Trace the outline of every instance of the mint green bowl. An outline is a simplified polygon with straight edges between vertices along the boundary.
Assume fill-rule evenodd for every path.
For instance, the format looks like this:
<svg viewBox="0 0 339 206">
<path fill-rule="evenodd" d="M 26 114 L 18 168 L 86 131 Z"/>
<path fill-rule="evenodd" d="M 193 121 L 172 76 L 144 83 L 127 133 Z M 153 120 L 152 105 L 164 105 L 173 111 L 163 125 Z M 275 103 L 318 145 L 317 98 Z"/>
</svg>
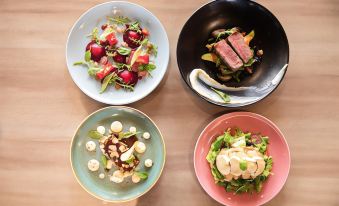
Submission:
<svg viewBox="0 0 339 206">
<path fill-rule="evenodd" d="M 80 125 L 76 131 L 71 143 L 71 152 L 70 157 L 72 169 L 77 181 L 88 193 L 99 199 L 110 202 L 124 202 L 133 200 L 143 195 L 153 187 L 161 175 L 165 162 L 165 154 L 166 154 L 164 141 L 161 133 L 153 121 L 146 115 L 140 111 L 129 107 L 119 106 L 112 106 L 98 110 L 87 117 Z M 118 184 L 109 181 L 107 174 L 111 174 L 113 172 L 105 173 L 101 164 L 98 172 L 90 172 L 87 167 L 87 162 L 91 159 L 97 159 L 99 162 L 102 155 L 97 142 L 97 148 L 95 152 L 88 152 L 85 147 L 86 142 L 92 139 L 87 136 L 88 131 L 95 129 L 100 125 L 104 125 L 106 129 L 109 128 L 111 123 L 116 120 L 121 121 L 126 132 L 130 126 L 135 126 L 139 132 L 143 132 L 138 135 L 139 140 L 143 141 L 147 147 L 146 152 L 142 155 L 140 165 L 139 163 L 140 171 L 146 171 L 150 174 L 147 179 L 136 184 L 126 180 L 122 183 Z M 150 168 L 144 168 L 144 160 L 149 158 L 153 160 L 153 166 Z M 151 138 L 147 140 L 143 139 L 141 136 L 146 131 L 151 134 Z M 104 179 L 100 179 L 98 176 L 102 172 L 107 175 Z"/>
</svg>

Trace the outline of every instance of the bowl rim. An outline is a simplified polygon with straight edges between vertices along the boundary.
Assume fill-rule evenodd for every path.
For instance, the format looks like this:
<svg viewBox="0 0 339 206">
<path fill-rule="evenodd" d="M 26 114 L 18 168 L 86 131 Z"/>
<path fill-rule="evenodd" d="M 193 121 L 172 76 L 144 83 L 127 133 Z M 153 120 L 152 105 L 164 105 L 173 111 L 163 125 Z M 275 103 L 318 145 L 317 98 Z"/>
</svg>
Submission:
<svg viewBox="0 0 339 206">
<path fill-rule="evenodd" d="M 271 197 L 266 200 L 263 204 L 265 204 L 270 201 L 275 197 L 277 196 L 284 186 L 285 185 L 289 175 L 291 164 L 291 156 L 289 146 L 286 139 L 284 135 L 278 127 L 269 119 L 259 114 L 251 112 L 229 112 L 231 113 L 226 113 L 212 120 L 203 130 L 200 134 L 196 142 L 194 150 L 193 159 L 194 169 L 196 178 L 197 178 L 200 185 L 209 196 L 216 201 L 221 204 L 225 205 L 225 203 L 215 199 L 213 195 L 212 195 L 206 190 L 205 186 L 201 184 L 201 179 L 199 178 L 195 160 L 196 154 L 197 146 L 203 134 L 211 124 L 221 119 L 229 118 L 237 116 L 243 116 L 252 117 L 258 119 L 263 119 L 267 123 L 272 126 L 272 127 L 282 138 L 282 139 L 286 146 L 288 157 L 288 168 L 287 172 L 286 177 L 283 181 L 283 183 L 277 191 Z"/>
<path fill-rule="evenodd" d="M 211 100 L 203 96 L 193 89 L 191 85 L 187 80 L 181 68 L 182 68 L 181 64 L 179 63 L 178 54 L 179 50 L 178 47 L 179 41 L 182 37 L 182 34 L 184 29 L 188 24 L 188 23 L 196 13 L 206 6 L 217 2 L 228 2 L 228 0 L 213 0 L 209 2 L 208 2 L 197 9 L 196 9 L 186 21 L 180 32 L 178 39 L 176 51 L 177 61 L 178 68 L 180 72 L 182 78 L 188 87 L 198 96 L 207 102 L 214 105 L 226 108 L 241 108 L 247 106 L 252 105 L 263 100 L 264 99 L 274 92 L 279 86 L 283 80 L 285 76 L 288 69 L 289 63 L 289 44 L 287 36 L 285 31 L 282 25 L 275 15 L 262 5 L 254 1 L 250 0 L 238 0 L 244 3 L 251 3 L 256 5 L 256 6 L 261 8 L 275 20 L 282 30 L 283 34 L 283 38 L 286 40 L 287 50 L 287 58 L 286 67 L 282 77 L 279 82 L 275 85 L 273 89 L 262 97 L 252 102 L 240 104 L 236 104 L 218 103 Z"/>
<path fill-rule="evenodd" d="M 74 23 L 69 31 L 65 47 L 66 66 L 70 76 L 72 80 L 79 89 L 86 95 L 95 101 L 110 105 L 114 105 L 116 106 L 130 104 L 138 101 L 144 98 L 153 92 L 159 85 L 164 78 L 164 77 L 167 72 L 169 64 L 170 52 L 170 46 L 168 36 L 165 28 L 159 19 L 150 11 L 144 7 L 138 4 L 127 1 L 110 1 L 98 4 L 97 4 L 91 7 L 81 14 Z M 165 62 L 164 71 L 160 75 L 159 81 L 155 82 L 153 88 L 146 93 L 137 98 L 131 98 L 127 99 L 120 103 L 114 103 L 114 100 L 108 100 L 104 98 L 103 99 L 97 98 L 95 94 L 93 94 L 85 89 L 81 88 L 79 83 L 75 81 L 72 75 L 71 74 L 70 68 L 68 65 L 69 60 L 68 57 L 68 51 L 70 39 L 70 37 L 79 21 L 88 13 L 92 10 L 96 9 L 96 8 L 107 4 L 116 4 L 116 3 L 129 5 L 132 6 L 138 7 L 145 10 L 145 12 L 149 13 L 154 19 L 154 20 L 158 22 L 160 26 L 159 28 L 164 31 L 164 35 L 165 41 L 168 47 L 167 49 L 168 55 L 164 56 L 167 58 L 163 61 Z"/>
<path fill-rule="evenodd" d="M 70 162 L 73 175 L 78 183 L 87 193 L 96 198 L 103 201 L 113 203 L 122 203 L 131 201 L 136 199 L 142 196 L 148 192 L 153 188 L 160 178 L 162 174 L 165 165 L 166 159 L 166 147 L 164 139 L 160 129 L 159 128 L 151 118 L 141 111 L 137 109 L 131 107 L 125 106 L 109 106 L 97 110 L 93 112 L 83 119 L 82 121 L 77 127 L 71 139 L 70 146 L 70 153 L 69 158 L 70 156 Z M 148 187 L 145 191 L 139 194 L 134 197 L 124 200 L 109 200 L 102 197 L 101 197 L 93 192 L 89 191 L 82 183 L 79 179 L 74 169 L 72 159 L 72 149 L 75 137 L 79 130 L 82 125 L 90 118 L 95 114 L 104 110 L 110 109 L 114 108 L 112 109 L 121 108 L 129 110 L 132 110 L 133 112 L 137 112 L 149 119 L 153 125 L 154 125 L 158 132 L 159 132 L 163 147 L 164 152 L 163 155 L 163 161 L 160 172 L 152 185 Z"/>
</svg>

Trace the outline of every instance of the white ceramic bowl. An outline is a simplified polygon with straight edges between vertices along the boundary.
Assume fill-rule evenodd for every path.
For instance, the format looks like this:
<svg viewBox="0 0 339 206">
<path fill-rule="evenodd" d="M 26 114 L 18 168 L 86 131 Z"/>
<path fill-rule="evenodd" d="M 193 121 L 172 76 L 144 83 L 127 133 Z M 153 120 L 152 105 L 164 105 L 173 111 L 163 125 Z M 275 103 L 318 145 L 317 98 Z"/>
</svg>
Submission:
<svg viewBox="0 0 339 206">
<path fill-rule="evenodd" d="M 82 15 L 73 26 L 69 34 L 66 46 L 66 60 L 68 69 L 75 84 L 88 96 L 100 102 L 113 105 L 122 105 L 131 103 L 140 100 L 152 92 L 159 84 L 163 78 L 167 69 L 169 58 L 169 44 L 166 32 L 160 21 L 149 11 L 143 7 L 133 3 L 118 1 L 113 1 L 97 5 L 91 8 Z M 149 39 L 158 46 L 158 54 L 154 62 L 157 68 L 151 72 L 152 77 L 145 78 L 138 82 L 133 93 L 122 89 L 118 90 L 112 87 L 108 87 L 104 93 L 100 94 L 101 83 L 88 75 L 86 67 L 80 66 L 73 66 L 74 61 L 75 62 L 84 60 L 85 47 L 89 43 L 90 39 L 86 37 L 91 32 L 94 27 L 99 27 L 106 22 L 106 16 L 116 16 L 119 15 L 125 16 L 133 20 L 138 20 L 143 28 L 147 28 L 150 33 Z"/>
</svg>

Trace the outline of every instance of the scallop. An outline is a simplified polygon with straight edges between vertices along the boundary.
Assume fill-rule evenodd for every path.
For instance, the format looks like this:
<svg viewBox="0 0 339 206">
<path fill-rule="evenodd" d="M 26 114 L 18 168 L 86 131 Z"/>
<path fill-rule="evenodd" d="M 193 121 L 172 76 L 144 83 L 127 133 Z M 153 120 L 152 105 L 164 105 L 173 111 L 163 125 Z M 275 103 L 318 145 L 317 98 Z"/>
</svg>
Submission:
<svg viewBox="0 0 339 206">
<path fill-rule="evenodd" d="M 218 155 L 216 158 L 216 164 L 217 168 L 221 174 L 226 175 L 228 175 L 230 173 L 231 169 L 230 164 L 230 160 L 228 156 L 224 155 Z"/>
</svg>

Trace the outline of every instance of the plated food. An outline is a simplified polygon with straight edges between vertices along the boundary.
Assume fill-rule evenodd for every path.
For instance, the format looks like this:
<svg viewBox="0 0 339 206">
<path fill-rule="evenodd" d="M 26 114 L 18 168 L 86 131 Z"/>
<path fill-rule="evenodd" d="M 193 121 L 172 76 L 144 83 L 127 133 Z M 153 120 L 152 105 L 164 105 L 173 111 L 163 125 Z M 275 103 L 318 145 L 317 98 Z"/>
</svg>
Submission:
<svg viewBox="0 0 339 206">
<path fill-rule="evenodd" d="M 66 56 L 67 66 L 73 80 L 78 87 L 88 96 L 100 102 L 115 105 L 119 105 L 128 104 L 140 100 L 152 92 L 159 84 L 163 78 L 167 69 L 169 58 L 169 44 L 166 32 L 159 20 L 148 10 L 136 4 L 123 1 L 112 1 L 97 5 L 84 13 L 77 21 L 72 28 L 67 41 L 66 50 Z"/>
<path fill-rule="evenodd" d="M 156 66 L 151 60 L 157 56 L 157 46 L 153 43 L 149 41 L 150 32 L 146 28 L 142 28 L 140 22 L 123 16 L 118 16 L 112 17 L 108 16 L 105 24 L 101 25 L 100 30 L 98 27 L 94 27 L 92 31 L 88 36 L 90 40 L 86 47 L 83 61 L 74 62 L 74 65 L 83 65 L 87 67 L 88 74 L 93 77 L 101 83 L 101 93 L 105 91 L 107 87 L 112 86 L 118 89 L 122 88 L 133 91 L 138 81 L 148 77 L 155 68 L 156 70 Z"/>
<path fill-rule="evenodd" d="M 213 176 L 216 184 L 225 188 L 227 192 L 233 192 L 236 194 L 245 193 L 261 192 L 263 184 L 271 174 L 273 162 L 272 157 L 268 155 L 267 151 L 269 142 L 269 138 L 265 136 L 261 136 L 260 134 L 253 134 L 249 132 L 245 133 L 238 128 L 228 128 L 223 134 L 217 137 L 210 147 L 210 149 L 206 158 L 210 165 L 211 173 Z"/>
<path fill-rule="evenodd" d="M 195 11 L 182 28 L 177 45 L 177 59 L 178 65 L 182 78 L 192 90 L 196 94 L 203 99 L 213 104 L 225 107 L 239 107 L 256 103 L 271 94 L 278 86 L 286 73 L 289 61 L 289 47 L 287 38 L 283 27 L 270 11 L 256 2 L 250 1 L 239 1 L 224 0 L 220 1 L 211 1 Z"/>
<path fill-rule="evenodd" d="M 263 49 L 258 49 L 255 45 L 250 48 L 250 43 L 255 36 L 255 31 L 253 30 L 248 33 L 244 32 L 240 27 L 234 27 L 230 29 L 220 29 L 214 30 L 211 34 L 211 38 L 209 38 L 206 47 L 208 49 L 208 53 L 203 54 L 201 58 L 206 61 L 212 62 L 216 65 L 217 78 L 223 82 L 226 82 L 232 79 L 236 80 L 238 82 L 243 79 L 246 74 L 249 75 L 253 74 L 255 64 L 259 63 L 263 55 Z"/>
<path fill-rule="evenodd" d="M 205 191 L 214 199 L 220 203 L 226 205 L 236 205 L 251 206 L 262 205 L 266 203 L 279 193 L 287 179 L 290 167 L 290 155 L 287 143 L 282 133 L 271 121 L 260 115 L 248 112 L 234 112 L 220 116 L 207 125 L 199 136 L 194 152 L 194 164 L 195 172 L 199 182 Z"/>
<path fill-rule="evenodd" d="M 143 113 L 132 108 L 126 107 L 106 107 L 95 112 L 86 118 L 81 124 L 74 135 L 71 146 L 71 163 L 74 174 L 80 185 L 90 194 L 100 199 L 110 202 L 122 202 L 132 200 L 144 194 L 153 187 L 161 175 L 165 161 L 165 145 L 161 133 L 152 120 Z"/>
<path fill-rule="evenodd" d="M 101 180 L 108 176 L 110 180 L 115 183 L 121 183 L 130 176 L 133 183 L 137 183 L 148 178 L 148 171 L 140 171 L 138 167 L 140 163 L 141 155 L 145 153 L 146 149 L 146 144 L 137 137 L 140 134 L 134 126 L 131 126 L 128 131 L 124 131 L 123 124 L 119 121 L 113 121 L 109 130 L 100 125 L 95 130 L 91 130 L 88 132 L 88 136 L 93 139 L 98 141 L 99 147 L 101 151 L 101 161 L 94 159 L 90 159 L 88 162 L 88 169 L 93 172 L 98 172 L 99 167 L 103 167 L 105 172 L 98 175 Z M 86 144 L 86 149 L 90 152 L 95 152 L 96 146 L 97 145 L 94 141 L 90 140 Z M 144 164 L 148 168 L 152 167 L 153 163 L 152 159 L 146 159 Z M 142 134 L 149 139 L 150 135 L 147 131 Z M 115 170 L 111 173 L 112 168 Z"/>
</svg>

